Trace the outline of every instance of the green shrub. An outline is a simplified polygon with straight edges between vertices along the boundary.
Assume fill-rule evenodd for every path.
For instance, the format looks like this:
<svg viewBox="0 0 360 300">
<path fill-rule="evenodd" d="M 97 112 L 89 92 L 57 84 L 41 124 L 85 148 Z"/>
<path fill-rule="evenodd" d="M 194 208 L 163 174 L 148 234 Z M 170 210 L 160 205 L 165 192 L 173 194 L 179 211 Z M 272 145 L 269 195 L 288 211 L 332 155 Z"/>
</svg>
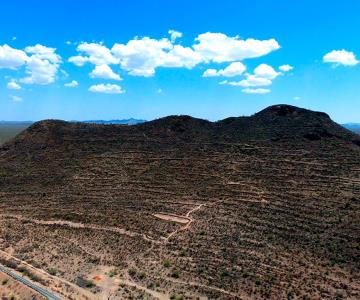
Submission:
<svg viewBox="0 0 360 300">
<path fill-rule="evenodd" d="M 77 285 L 83 288 L 91 288 L 95 286 L 93 282 L 90 280 L 86 279 L 82 277 L 77 277 L 76 282 Z"/>
<path fill-rule="evenodd" d="M 58 270 L 54 268 L 49 268 L 48 271 L 49 274 L 55 276 L 58 272 Z"/>
<path fill-rule="evenodd" d="M 170 299 L 173 300 L 184 300 L 184 296 L 182 295 L 174 294 L 172 295 L 171 295 Z"/>
<path fill-rule="evenodd" d="M 177 279 L 180 278 L 180 271 L 178 269 L 175 269 L 175 271 L 174 269 L 172 273 L 171 276 L 172 277 Z"/>
<path fill-rule="evenodd" d="M 165 266 L 163 267 L 169 268 L 172 264 L 170 260 L 169 259 L 165 259 L 163 265 Z"/>
<path fill-rule="evenodd" d="M 143 279 L 146 278 L 146 273 L 144 272 L 142 272 L 138 275 L 139 279 Z"/>
</svg>

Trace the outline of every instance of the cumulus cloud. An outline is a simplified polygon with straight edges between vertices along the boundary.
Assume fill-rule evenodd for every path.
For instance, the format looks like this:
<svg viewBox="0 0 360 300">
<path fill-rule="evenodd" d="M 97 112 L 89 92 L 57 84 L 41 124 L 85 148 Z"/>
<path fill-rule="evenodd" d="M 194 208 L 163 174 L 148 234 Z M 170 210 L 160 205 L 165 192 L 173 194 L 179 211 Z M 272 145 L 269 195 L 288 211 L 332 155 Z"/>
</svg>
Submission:
<svg viewBox="0 0 360 300">
<path fill-rule="evenodd" d="M 254 75 L 250 74 L 246 74 L 246 79 L 245 79 L 238 81 L 224 81 L 220 83 L 223 84 L 232 86 L 249 87 L 268 86 L 272 84 L 272 82 L 270 79 L 266 78 L 258 77 Z"/>
<path fill-rule="evenodd" d="M 342 49 L 344 50 L 334 50 L 324 55 L 323 60 L 324 63 L 331 63 L 335 65 L 354 66 L 358 64 L 359 62 L 356 58 L 355 54 L 352 52 Z"/>
<path fill-rule="evenodd" d="M 209 69 L 208 69 L 205 71 L 204 72 L 202 76 L 203 77 L 214 77 L 219 76 L 218 73 L 219 72 L 215 69 L 211 68 Z"/>
<path fill-rule="evenodd" d="M 246 78 L 240 81 L 234 82 L 235 81 L 227 82 L 228 81 L 222 83 L 233 86 L 247 87 L 241 91 L 250 94 L 263 94 L 270 93 L 271 90 L 263 88 L 253 88 L 258 87 L 270 86 L 273 80 L 281 74 L 280 72 L 276 72 L 273 67 L 266 64 L 261 64 L 255 68 L 253 74 L 245 74 Z"/>
<path fill-rule="evenodd" d="M 89 58 L 88 57 L 78 56 L 73 56 L 68 59 L 68 62 L 72 63 L 77 66 L 80 67 L 84 65 L 85 63 L 89 61 Z"/>
<path fill-rule="evenodd" d="M 48 84 L 54 82 L 56 74 L 61 63 L 61 57 L 56 53 L 56 49 L 37 44 L 38 45 L 26 47 L 24 50 L 15 49 L 7 45 L 0 46 L 0 68 L 16 69 L 22 66 L 25 66 L 28 76 L 20 80 L 21 82 L 29 84 Z"/>
<path fill-rule="evenodd" d="M 55 53 L 56 49 L 37 44 L 37 45 L 25 48 L 26 52 L 31 55 L 28 59 L 26 65 L 26 72 L 29 76 L 22 79 L 21 78 L 21 82 L 28 84 L 35 84 L 46 85 L 54 82 L 59 66 L 61 62 L 61 57 Z"/>
<path fill-rule="evenodd" d="M 270 89 L 258 88 L 247 88 L 242 90 L 243 93 L 252 94 L 266 94 L 271 92 L 271 90 Z"/>
<path fill-rule="evenodd" d="M 28 57 L 26 53 L 22 50 L 15 49 L 5 44 L 6 45 L 0 46 L 0 68 L 16 69 L 17 68 L 22 66 L 28 61 Z"/>
<path fill-rule="evenodd" d="M 87 42 L 79 44 L 76 50 L 82 54 L 82 55 L 75 56 L 68 59 L 69 62 L 73 63 L 78 66 L 83 66 L 86 62 L 90 62 L 91 64 L 98 65 L 102 65 L 117 64 L 119 60 L 115 58 L 107 47 L 101 44 L 95 43 L 85 43 Z"/>
<path fill-rule="evenodd" d="M 203 73 L 203 77 L 213 77 L 217 76 L 232 77 L 241 75 L 246 70 L 246 66 L 243 63 L 239 62 L 234 62 L 225 68 L 226 69 L 218 70 L 218 71 L 214 69 L 208 69 Z"/>
<path fill-rule="evenodd" d="M 255 68 L 254 71 L 255 76 L 259 78 L 263 78 L 271 80 L 275 79 L 276 77 L 280 75 L 280 73 L 275 71 L 272 67 L 266 64 L 261 64 Z"/>
<path fill-rule="evenodd" d="M 119 85 L 113 84 L 100 84 L 96 85 L 92 85 L 89 89 L 90 92 L 98 93 L 113 94 L 121 94 L 125 92 Z"/>
<path fill-rule="evenodd" d="M 78 86 L 78 82 L 75 80 L 70 81 L 72 82 L 66 83 L 64 85 L 65 87 L 74 88 Z"/>
<path fill-rule="evenodd" d="M 196 39 L 197 43 L 193 45 L 193 47 L 197 53 L 201 55 L 206 62 L 216 62 L 218 63 L 235 61 L 258 57 L 266 55 L 280 48 L 280 46 L 275 39 L 261 40 L 252 39 L 241 40 L 238 36 L 230 37 L 222 33 L 216 33 L 206 32 L 208 33 L 200 34 Z"/>
<path fill-rule="evenodd" d="M 158 40 L 145 37 L 144 38 L 131 40 L 126 44 L 115 44 L 112 49 L 112 52 L 119 61 L 121 66 L 124 70 L 128 71 L 130 75 L 149 77 L 154 76 L 156 68 L 161 67 L 174 68 L 178 68 L 182 67 L 190 69 L 202 61 L 202 57 L 189 47 L 184 47 L 180 45 L 174 45 L 169 39 L 165 38 Z"/>
<path fill-rule="evenodd" d="M 116 80 L 122 80 L 120 76 L 118 74 L 114 73 L 112 69 L 107 65 L 99 65 L 94 68 L 94 70 L 90 73 L 90 77 L 93 78 L 109 79 Z"/>
<path fill-rule="evenodd" d="M 241 72 L 239 68 L 244 68 L 239 61 L 249 58 L 259 57 L 281 48 L 275 39 L 262 40 L 250 39 L 242 40 L 238 36 L 230 37 L 221 33 L 206 33 L 198 35 L 193 44 L 187 47 L 176 43 L 176 40 L 182 36 L 182 33 L 174 30 L 169 30 L 170 38 L 153 39 L 149 37 L 135 38 L 123 44 L 119 43 L 115 43 L 112 48 L 108 48 L 101 43 L 82 43 L 76 48 L 80 55 L 70 57 L 68 61 L 78 66 L 82 66 L 86 63 L 90 63 L 97 66 L 104 65 L 110 66 L 117 64 L 131 75 L 149 77 L 154 76 L 157 68 L 185 68 L 190 69 L 201 63 L 208 63 L 213 62 L 217 63 L 228 62 L 236 63 L 229 69 L 220 71 L 219 75 L 226 76 L 235 76 Z M 210 76 L 212 71 L 209 71 Z"/>
<path fill-rule="evenodd" d="M 180 32 L 173 30 L 169 30 L 168 33 L 170 34 L 170 38 L 171 42 L 176 42 L 174 41 L 178 38 L 181 38 L 183 34 Z"/>
<path fill-rule="evenodd" d="M 294 69 L 294 67 L 288 64 L 286 64 L 281 66 L 280 65 L 279 70 L 280 70 L 284 72 L 288 72 Z"/>
<path fill-rule="evenodd" d="M 220 84 L 234 86 L 244 87 L 245 89 L 242 90 L 242 92 L 252 94 L 263 94 L 271 92 L 269 89 L 261 88 L 255 88 L 258 87 L 266 87 L 272 85 L 273 80 L 282 74 L 281 72 L 277 72 L 274 68 L 266 64 L 261 64 L 254 69 L 253 74 L 247 73 L 245 75 L 245 79 L 238 81 L 229 81 L 227 80 L 220 82 Z M 287 67 L 282 69 L 289 69 Z"/>
<path fill-rule="evenodd" d="M 21 97 L 12 95 L 10 97 L 13 102 L 21 102 L 23 99 Z"/>
<path fill-rule="evenodd" d="M 21 87 L 18 83 L 13 80 L 7 83 L 7 88 L 13 90 L 20 90 L 21 88 Z"/>
</svg>

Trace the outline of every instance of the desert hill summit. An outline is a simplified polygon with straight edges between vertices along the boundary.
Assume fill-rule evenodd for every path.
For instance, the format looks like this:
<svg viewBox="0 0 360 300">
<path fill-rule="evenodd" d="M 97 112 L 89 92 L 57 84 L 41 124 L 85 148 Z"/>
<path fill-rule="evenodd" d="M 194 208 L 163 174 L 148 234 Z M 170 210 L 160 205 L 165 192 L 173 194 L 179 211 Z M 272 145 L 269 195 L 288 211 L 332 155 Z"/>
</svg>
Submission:
<svg viewBox="0 0 360 300">
<path fill-rule="evenodd" d="M 110 139 L 115 141 L 117 136 L 121 140 L 122 136 L 142 133 L 154 138 L 172 138 L 184 141 L 194 139 L 198 141 L 230 141 L 237 142 L 253 140 L 269 140 L 273 141 L 297 139 L 303 139 L 313 141 L 328 138 L 351 142 L 359 143 L 359 137 L 332 121 L 326 113 L 316 112 L 288 105 L 275 105 L 267 108 L 250 117 L 233 117 L 215 122 L 199 119 L 184 115 L 178 116 L 170 116 L 135 125 L 116 125 L 89 124 L 77 122 L 73 123 L 57 120 L 46 120 L 35 123 L 21 134 L 14 141 L 9 143 L 7 147 L 13 144 L 20 144 L 27 141 L 31 143 L 38 142 L 61 143 L 72 136 L 83 140 L 87 138 L 91 140 L 103 137 L 104 141 Z"/>
<path fill-rule="evenodd" d="M 93 298 L 72 296 L 76 299 L 96 299 L 100 297 L 114 299 L 183 299 L 232 299 L 360 299 L 360 141 L 358 136 L 332 121 L 327 114 L 286 105 L 273 105 L 249 117 L 234 117 L 212 122 L 187 116 L 171 116 L 135 125 L 110 125 L 75 123 L 53 120 L 37 122 L 0 148 L 0 248 L 48 272 L 56 270 L 57 276 L 70 283 L 93 281 L 94 286 L 82 287 L 95 293 Z"/>
</svg>

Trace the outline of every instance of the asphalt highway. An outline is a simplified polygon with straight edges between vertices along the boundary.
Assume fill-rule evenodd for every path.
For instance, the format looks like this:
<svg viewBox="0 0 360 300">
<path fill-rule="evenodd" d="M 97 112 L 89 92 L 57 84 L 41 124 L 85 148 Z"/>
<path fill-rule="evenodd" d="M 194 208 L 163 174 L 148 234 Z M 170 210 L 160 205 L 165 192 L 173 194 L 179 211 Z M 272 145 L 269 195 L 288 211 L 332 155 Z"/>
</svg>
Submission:
<svg viewBox="0 0 360 300">
<path fill-rule="evenodd" d="M 62 300 L 59 297 L 51 292 L 48 291 L 41 287 L 34 284 L 30 281 L 15 273 L 10 270 L 4 266 L 0 264 L 0 271 L 8 275 L 14 279 L 20 282 L 37 292 L 42 295 L 48 299 L 53 300 Z"/>
</svg>

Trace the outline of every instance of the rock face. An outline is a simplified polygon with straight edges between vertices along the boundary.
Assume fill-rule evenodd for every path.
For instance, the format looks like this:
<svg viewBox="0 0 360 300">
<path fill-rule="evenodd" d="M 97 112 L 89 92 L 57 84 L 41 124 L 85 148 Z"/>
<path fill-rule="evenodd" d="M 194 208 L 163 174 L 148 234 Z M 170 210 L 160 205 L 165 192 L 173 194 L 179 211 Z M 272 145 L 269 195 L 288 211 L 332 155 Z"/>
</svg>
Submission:
<svg viewBox="0 0 360 300">
<path fill-rule="evenodd" d="M 311 111 L 287 105 L 274 105 L 250 117 L 229 118 L 218 122 L 210 122 L 186 116 L 172 116 L 133 126 L 72 123 L 50 120 L 36 123 L 0 149 L 0 248 L 12 246 L 17 254 L 27 255 L 29 259 L 61 270 L 65 279 L 72 281 L 99 265 L 119 268 L 125 277 L 143 287 L 163 293 L 183 294 L 190 298 L 206 296 L 210 299 L 230 299 L 247 298 L 254 299 L 331 298 L 342 297 L 352 299 L 360 297 L 358 270 L 360 266 L 360 143 L 359 137 L 335 123 L 324 113 Z M 188 225 L 156 217 L 160 214 L 189 220 Z M 130 296 L 122 286 L 114 297 L 125 298 Z M 69 248 L 69 240 L 77 246 Z M 75 261 L 79 270 L 72 268 Z M 158 287 L 151 284 L 161 281 Z M 13 215 L 22 216 L 14 220 Z M 69 222 L 65 227 L 61 221 Z"/>
</svg>

